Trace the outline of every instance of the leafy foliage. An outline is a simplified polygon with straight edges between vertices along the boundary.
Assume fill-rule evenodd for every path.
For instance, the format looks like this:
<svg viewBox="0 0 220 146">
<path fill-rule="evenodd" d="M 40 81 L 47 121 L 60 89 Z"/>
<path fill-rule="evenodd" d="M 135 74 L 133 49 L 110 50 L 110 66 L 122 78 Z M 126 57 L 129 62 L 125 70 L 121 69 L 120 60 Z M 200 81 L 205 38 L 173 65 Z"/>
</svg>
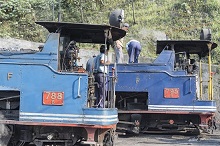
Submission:
<svg viewBox="0 0 220 146">
<path fill-rule="evenodd" d="M 210 28 L 212 31 L 212 37 L 213 41 L 218 42 L 220 39 L 220 22 L 219 24 L 220 16 L 220 0 L 180 0 L 176 1 L 172 0 L 116 0 L 50 0 L 47 1 L 43 0 L 0 0 L 0 37 L 10 37 L 21 38 L 33 41 L 44 41 L 45 35 L 45 29 L 35 24 L 34 21 L 60 21 L 80 23 L 103 24 L 108 24 L 108 18 L 111 11 L 121 7 L 125 12 L 125 20 L 131 26 L 127 35 L 125 38 L 125 43 L 131 39 L 137 39 L 142 43 L 143 49 L 141 55 L 155 57 L 155 43 L 158 38 L 154 34 L 158 31 L 163 32 L 171 39 L 199 39 L 199 35 L 202 28 Z M 220 63 L 218 57 L 220 54 L 220 49 L 218 48 L 213 51 L 214 63 Z"/>
</svg>

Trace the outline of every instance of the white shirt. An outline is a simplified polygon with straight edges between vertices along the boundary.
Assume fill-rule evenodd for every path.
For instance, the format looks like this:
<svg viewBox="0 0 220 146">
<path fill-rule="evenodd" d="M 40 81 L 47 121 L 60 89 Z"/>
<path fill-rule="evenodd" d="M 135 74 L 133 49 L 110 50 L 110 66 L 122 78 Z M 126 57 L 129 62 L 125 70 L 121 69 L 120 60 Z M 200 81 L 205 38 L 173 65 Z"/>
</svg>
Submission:
<svg viewBox="0 0 220 146">
<path fill-rule="evenodd" d="M 107 66 L 103 64 L 101 64 L 101 60 L 104 60 L 102 61 L 106 62 L 108 58 L 106 57 L 108 56 L 103 53 L 100 54 L 94 59 L 95 63 L 94 61 L 95 65 L 95 68 L 94 66 L 95 71 L 93 72 L 97 73 L 101 72 L 102 73 L 106 73 L 107 75 L 108 71 L 108 66 Z"/>
</svg>

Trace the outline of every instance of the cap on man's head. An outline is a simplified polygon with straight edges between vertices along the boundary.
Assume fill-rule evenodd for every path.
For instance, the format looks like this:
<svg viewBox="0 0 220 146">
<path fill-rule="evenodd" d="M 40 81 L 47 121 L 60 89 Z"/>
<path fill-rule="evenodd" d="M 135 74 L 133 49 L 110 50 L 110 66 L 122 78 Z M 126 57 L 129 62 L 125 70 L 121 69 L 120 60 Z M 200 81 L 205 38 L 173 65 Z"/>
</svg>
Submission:
<svg viewBox="0 0 220 146">
<path fill-rule="evenodd" d="M 77 44 L 75 43 L 77 42 L 73 40 L 68 44 L 73 45 Z"/>
<path fill-rule="evenodd" d="M 129 24 L 128 23 L 124 23 L 123 26 L 124 27 L 129 27 Z"/>
</svg>

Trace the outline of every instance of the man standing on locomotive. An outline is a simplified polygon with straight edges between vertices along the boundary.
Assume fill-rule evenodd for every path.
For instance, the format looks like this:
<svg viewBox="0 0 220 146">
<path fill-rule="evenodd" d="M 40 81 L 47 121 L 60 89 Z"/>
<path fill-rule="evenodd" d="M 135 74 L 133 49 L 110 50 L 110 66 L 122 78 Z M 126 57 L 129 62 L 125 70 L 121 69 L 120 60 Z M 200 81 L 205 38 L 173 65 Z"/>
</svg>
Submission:
<svg viewBox="0 0 220 146">
<path fill-rule="evenodd" d="M 123 63 L 123 59 L 124 57 L 123 52 L 122 48 L 123 50 L 123 38 L 120 39 L 116 41 L 115 42 L 114 50 L 116 59 L 116 63 Z M 129 24 L 128 23 L 124 23 L 121 29 L 125 30 L 127 33 L 129 26 Z"/>
<path fill-rule="evenodd" d="M 104 108 L 105 106 L 105 101 L 106 97 L 107 85 L 106 87 L 107 80 L 108 66 L 105 66 L 110 64 L 110 62 L 109 62 L 106 54 L 108 53 L 108 50 L 107 50 L 105 45 L 101 45 L 100 49 L 100 53 L 94 60 L 94 70 L 95 82 L 97 82 L 96 87 L 96 94 L 97 98 L 96 101 L 96 105 L 100 108 Z"/>
</svg>

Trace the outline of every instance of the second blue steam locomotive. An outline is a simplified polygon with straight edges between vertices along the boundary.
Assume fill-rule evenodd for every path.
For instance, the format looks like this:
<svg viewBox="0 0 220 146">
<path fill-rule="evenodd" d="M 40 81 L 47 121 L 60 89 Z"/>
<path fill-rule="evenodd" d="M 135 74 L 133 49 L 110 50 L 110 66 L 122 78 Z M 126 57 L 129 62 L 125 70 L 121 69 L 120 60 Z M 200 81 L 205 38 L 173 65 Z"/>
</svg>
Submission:
<svg viewBox="0 0 220 146">
<path fill-rule="evenodd" d="M 214 123 L 214 117 L 216 110 L 216 103 L 213 99 L 211 63 L 211 51 L 218 46 L 217 44 L 209 40 L 158 40 L 156 53 L 159 55 L 152 63 L 127 63 L 117 64 L 117 76 L 118 78 L 116 86 L 116 106 L 119 111 L 119 122 L 117 126 L 118 131 L 122 132 L 133 133 L 154 131 L 167 132 L 175 132 L 195 134 L 202 130 L 207 132 L 209 128 L 213 129 Z M 202 97 L 202 88 L 203 84 L 202 80 L 201 61 L 204 57 L 208 58 L 209 64 L 209 87 L 208 89 L 209 93 L 208 97 Z M 195 65 L 195 59 L 199 60 L 199 64 Z"/>
</svg>

